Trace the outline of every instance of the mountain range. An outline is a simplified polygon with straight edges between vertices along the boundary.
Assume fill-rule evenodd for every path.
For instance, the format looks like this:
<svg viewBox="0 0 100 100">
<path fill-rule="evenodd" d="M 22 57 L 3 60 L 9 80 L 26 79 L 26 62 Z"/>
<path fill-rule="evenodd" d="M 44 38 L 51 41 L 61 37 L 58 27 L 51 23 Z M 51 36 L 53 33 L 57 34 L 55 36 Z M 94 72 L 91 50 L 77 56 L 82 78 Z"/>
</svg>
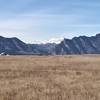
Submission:
<svg viewBox="0 0 100 100">
<path fill-rule="evenodd" d="M 85 36 L 81 36 L 72 38 L 73 39 L 68 39 L 64 38 L 61 42 L 57 44 L 55 43 L 37 44 L 29 44 L 25 43 L 17 38 L 16 37 L 12 38 L 7 38 L 0 36 L 0 54 L 9 55 L 60 55 L 75 54 L 100 54 L 100 34 L 97 34 L 97 35 L 89 37 Z"/>
</svg>

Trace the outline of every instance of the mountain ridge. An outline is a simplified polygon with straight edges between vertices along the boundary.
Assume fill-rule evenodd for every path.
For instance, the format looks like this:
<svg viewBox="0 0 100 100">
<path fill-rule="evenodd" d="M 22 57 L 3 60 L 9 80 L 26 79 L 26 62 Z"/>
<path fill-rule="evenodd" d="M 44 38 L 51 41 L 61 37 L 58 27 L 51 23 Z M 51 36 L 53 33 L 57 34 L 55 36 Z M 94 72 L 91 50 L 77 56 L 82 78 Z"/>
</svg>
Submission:
<svg viewBox="0 0 100 100">
<path fill-rule="evenodd" d="M 63 40 L 59 43 L 58 44 L 54 43 L 38 44 L 28 44 L 15 37 L 9 38 L 5 38 L 7 37 L 0 36 L 0 53 L 4 54 L 15 55 L 60 55 L 75 54 L 100 54 L 100 33 L 93 36 L 89 36 L 91 37 L 85 36 L 73 37 L 72 39 L 68 39 L 64 38 L 64 40 Z"/>
<path fill-rule="evenodd" d="M 59 54 L 63 55 L 66 54 L 100 54 L 100 34 L 95 35 L 97 36 L 86 37 L 88 36 L 83 36 L 75 37 L 71 39 L 64 39 L 64 41 L 63 41 L 59 44 L 56 46 L 56 53 Z"/>
</svg>

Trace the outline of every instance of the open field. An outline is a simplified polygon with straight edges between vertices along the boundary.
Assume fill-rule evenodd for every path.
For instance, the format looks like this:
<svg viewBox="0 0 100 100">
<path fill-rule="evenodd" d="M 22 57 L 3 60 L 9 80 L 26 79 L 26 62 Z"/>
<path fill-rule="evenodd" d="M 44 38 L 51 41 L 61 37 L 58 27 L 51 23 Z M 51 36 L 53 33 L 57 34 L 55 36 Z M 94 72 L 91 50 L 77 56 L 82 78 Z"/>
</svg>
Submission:
<svg viewBox="0 0 100 100">
<path fill-rule="evenodd" d="M 80 56 L 51 56 L 45 57 L 47 56 L 42 57 L 34 56 L 7 56 L 9 57 L 1 56 L 0 59 L 0 100 L 100 100 L 100 56 L 98 55 L 84 55 Z"/>
</svg>

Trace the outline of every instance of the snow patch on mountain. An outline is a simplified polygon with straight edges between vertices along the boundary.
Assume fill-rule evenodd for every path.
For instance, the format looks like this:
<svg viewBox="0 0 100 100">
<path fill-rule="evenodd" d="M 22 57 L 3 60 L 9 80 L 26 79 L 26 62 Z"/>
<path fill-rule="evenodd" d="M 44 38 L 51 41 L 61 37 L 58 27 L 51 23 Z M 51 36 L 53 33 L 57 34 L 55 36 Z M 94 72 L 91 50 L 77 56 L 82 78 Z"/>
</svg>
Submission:
<svg viewBox="0 0 100 100">
<path fill-rule="evenodd" d="M 64 38 L 50 38 L 52 39 L 41 41 L 37 41 L 37 40 L 32 43 L 35 44 L 42 44 L 53 43 L 57 44 L 62 43 L 60 42 L 64 40 Z"/>
</svg>

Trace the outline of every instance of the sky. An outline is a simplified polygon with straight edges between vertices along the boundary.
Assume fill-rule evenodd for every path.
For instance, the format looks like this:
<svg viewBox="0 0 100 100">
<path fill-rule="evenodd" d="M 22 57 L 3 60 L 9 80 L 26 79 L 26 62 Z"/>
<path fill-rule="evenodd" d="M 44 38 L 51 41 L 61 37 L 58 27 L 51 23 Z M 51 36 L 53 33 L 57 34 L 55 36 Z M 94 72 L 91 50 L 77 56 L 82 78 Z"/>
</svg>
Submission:
<svg viewBox="0 0 100 100">
<path fill-rule="evenodd" d="M 89 36 L 94 35 L 100 32 L 100 0 L 0 0 L 0 34 L 1 36 L 10 37 L 17 37 L 23 40 L 23 41 L 31 43 L 35 41 L 39 41 L 48 40 L 52 38 L 71 38 L 75 36 L 85 35 Z"/>
</svg>

